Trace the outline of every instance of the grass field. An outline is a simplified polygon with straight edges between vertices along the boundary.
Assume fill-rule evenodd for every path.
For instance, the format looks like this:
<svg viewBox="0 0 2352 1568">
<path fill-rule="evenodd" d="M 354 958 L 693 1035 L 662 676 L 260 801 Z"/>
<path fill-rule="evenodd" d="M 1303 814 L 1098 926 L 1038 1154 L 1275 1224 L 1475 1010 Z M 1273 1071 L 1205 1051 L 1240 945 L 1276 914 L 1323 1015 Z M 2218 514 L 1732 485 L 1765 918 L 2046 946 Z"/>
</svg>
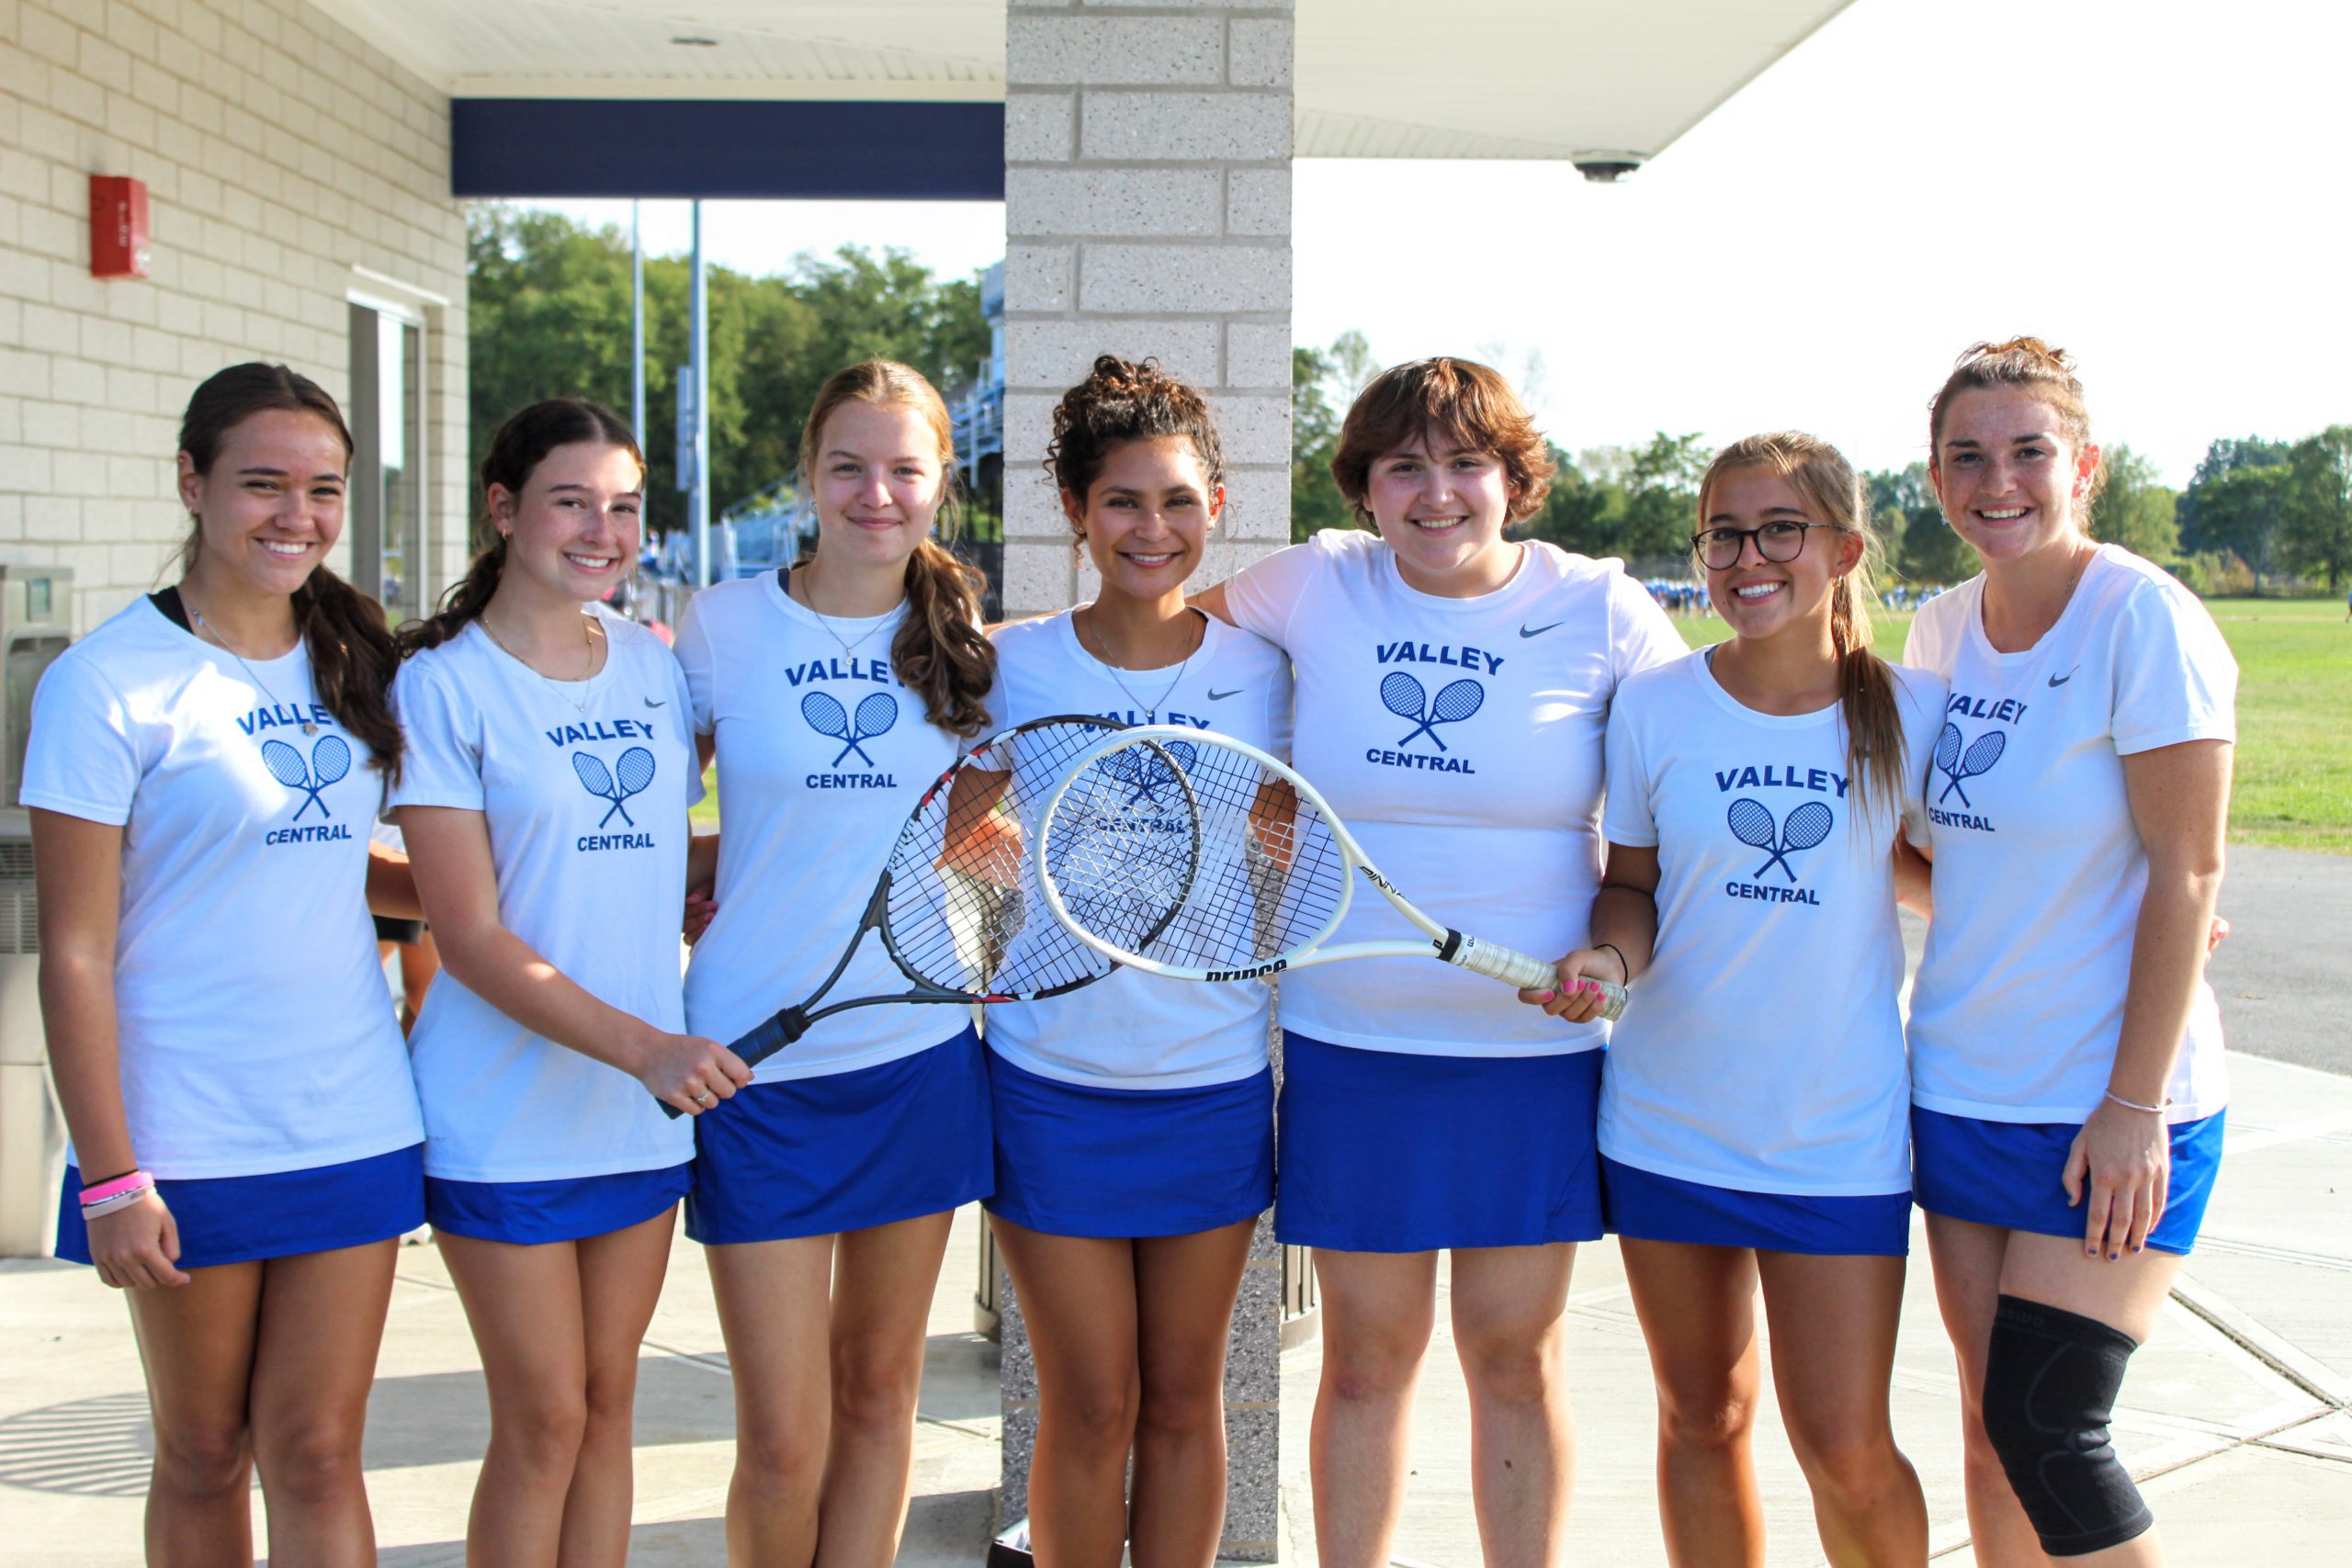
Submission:
<svg viewBox="0 0 2352 1568">
<path fill-rule="evenodd" d="M 2240 664 L 2239 729 L 2231 818 L 2232 840 L 2352 855 L 2352 625 L 2346 625 L 2344 604 L 2335 600 L 2219 599 L 2207 602 Z M 1677 625 L 1691 646 L 1720 641 L 1729 634 L 1723 621 L 1712 615 L 1677 618 Z M 1880 651 L 1898 659 L 1910 616 L 1883 612 L 1874 622 Z"/>
</svg>

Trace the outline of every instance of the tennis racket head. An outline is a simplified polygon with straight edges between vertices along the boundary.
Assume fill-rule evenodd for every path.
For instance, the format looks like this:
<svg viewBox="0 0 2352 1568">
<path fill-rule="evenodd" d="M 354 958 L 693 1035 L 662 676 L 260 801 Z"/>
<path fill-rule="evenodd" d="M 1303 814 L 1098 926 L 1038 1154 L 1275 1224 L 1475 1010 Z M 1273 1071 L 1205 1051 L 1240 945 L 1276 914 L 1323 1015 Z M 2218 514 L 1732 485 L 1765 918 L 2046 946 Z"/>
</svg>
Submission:
<svg viewBox="0 0 2352 1568">
<path fill-rule="evenodd" d="M 656 774 L 656 759 L 650 750 L 640 747 L 630 747 L 623 751 L 616 761 L 614 772 L 623 796 L 633 796 L 645 791 Z"/>
<path fill-rule="evenodd" d="M 1996 728 L 1985 732 L 1970 744 L 1961 759 L 1957 777 L 1971 778 L 1988 772 L 1999 760 L 2006 750 L 2006 732 Z"/>
<path fill-rule="evenodd" d="M 584 750 L 575 750 L 570 755 L 575 774 L 585 788 L 601 798 L 611 798 L 615 792 L 612 777 L 602 760 Z"/>
<path fill-rule="evenodd" d="M 1379 692 L 1384 706 L 1396 716 L 1419 721 L 1426 716 L 1426 691 L 1415 676 L 1403 671 L 1391 671 L 1381 682 Z"/>
<path fill-rule="evenodd" d="M 1741 842 L 1752 848 L 1770 851 L 1775 848 L 1778 829 L 1773 814 L 1758 800 L 1743 796 L 1733 801 L 1727 810 L 1727 825 Z"/>
<path fill-rule="evenodd" d="M 856 731 L 862 739 L 870 739 L 886 733 L 892 728 L 899 715 L 899 706 L 895 698 L 888 693 L 876 693 L 861 699 L 854 711 L 854 724 Z"/>
<path fill-rule="evenodd" d="M 800 706 L 805 721 L 818 733 L 831 739 L 845 739 L 849 733 L 848 715 L 839 701 L 827 692 L 812 692 L 803 696 Z"/>
<path fill-rule="evenodd" d="M 1461 721 L 1474 716 L 1483 705 L 1484 686 L 1476 680 L 1462 678 L 1448 683 L 1437 692 L 1431 716 L 1436 722 L 1449 723 Z"/>
<path fill-rule="evenodd" d="M 1029 721 L 978 741 L 929 788 L 903 828 L 889 862 L 881 930 L 887 949 L 900 969 L 920 984 L 987 1000 L 1034 999 L 1077 988 L 1113 971 L 1114 961 L 1077 940 L 1052 919 L 1039 896 L 1034 848 L 1045 796 L 1074 761 L 1121 725 L 1089 716 L 1061 716 Z"/>
<path fill-rule="evenodd" d="M 1834 824 L 1834 815 L 1827 804 L 1818 801 L 1810 801 L 1800 805 L 1791 811 L 1781 829 L 1781 848 L 1788 851 L 1805 851 L 1817 846 L 1826 839 Z"/>
<path fill-rule="evenodd" d="M 1116 735 L 1080 760 L 1047 803 L 1037 860 L 1041 889 L 1055 918 L 1099 951 L 1148 971 L 1201 979 L 1266 968 L 1317 947 L 1336 929 L 1348 906 L 1354 862 L 1318 795 L 1287 766 L 1255 749 L 1209 733 L 1148 728 Z M 1175 772 L 1182 800 L 1168 790 L 1161 808 L 1094 784 L 1171 767 L 1178 744 L 1193 749 L 1192 762 Z"/>
<path fill-rule="evenodd" d="M 311 755 L 312 775 L 315 784 L 322 788 L 341 782 L 348 773 L 354 757 L 348 743 L 339 736 L 328 735 L 320 739 L 313 747 Z"/>
<path fill-rule="evenodd" d="M 276 780 L 287 787 L 308 788 L 309 774 L 300 754 L 295 748 L 280 740 L 274 739 L 263 741 L 261 752 L 266 766 Z"/>
<path fill-rule="evenodd" d="M 1948 722 L 1939 732 L 1934 750 L 1933 758 L 1936 767 L 1948 776 L 1955 776 L 1961 760 L 1962 739 L 1957 726 Z"/>
</svg>

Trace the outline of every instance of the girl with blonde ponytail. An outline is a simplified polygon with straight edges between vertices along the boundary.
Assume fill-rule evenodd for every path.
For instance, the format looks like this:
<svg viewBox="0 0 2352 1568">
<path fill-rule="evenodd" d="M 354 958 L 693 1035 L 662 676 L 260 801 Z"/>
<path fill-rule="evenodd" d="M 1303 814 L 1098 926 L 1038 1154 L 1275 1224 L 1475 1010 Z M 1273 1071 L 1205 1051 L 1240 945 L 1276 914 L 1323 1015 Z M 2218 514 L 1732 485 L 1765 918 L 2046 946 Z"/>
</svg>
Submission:
<svg viewBox="0 0 2352 1568">
<path fill-rule="evenodd" d="M 1591 913 L 1592 943 L 1561 960 L 1559 989 L 1522 997 L 1570 1020 L 1595 1010 L 1582 980 L 1643 981 L 1612 1037 L 1599 1116 L 1602 1181 L 1652 1359 L 1659 1412 L 1659 1512 L 1675 1562 L 1760 1561 L 1763 1525 L 1747 1439 L 1760 1381 L 1753 1302 L 1760 1280 L 1782 1410 L 1831 1562 L 1924 1564 L 1928 1528 L 1920 1484 L 1891 1433 L 1889 1391 L 1909 1230 L 1908 1077 L 1897 1000 L 1904 962 L 1894 908 L 1900 837 L 1924 820 L 1919 781 L 1944 705 L 1940 680 L 1883 662 L 1870 649 L 1867 494 L 1846 459 L 1817 437 L 1792 432 L 1748 437 L 1722 450 L 1702 480 L 1694 553 L 1731 639 L 1628 680 L 1608 721 L 1607 869 Z"/>
<path fill-rule="evenodd" d="M 691 1028 L 732 1040 L 814 988 L 860 919 L 873 877 L 922 792 L 986 724 L 995 658 L 979 625 L 978 577 L 931 536 L 952 513 L 954 456 L 950 419 L 935 389 L 908 366 L 874 359 L 837 372 L 820 390 L 802 434 L 802 468 L 819 519 L 816 554 L 776 573 L 725 583 L 697 594 L 678 633 L 696 729 L 715 754 L 726 820 L 716 860 L 718 912 L 698 943 L 684 984 Z M 734 1373 L 739 1440 L 727 1514 L 731 1561 L 808 1563 L 821 1534 L 828 1562 L 887 1562 L 903 1528 L 929 1303 L 956 1208 L 991 1190 L 988 1074 L 975 1032 L 956 1010 L 883 1005 L 840 1015 L 760 1069 L 758 1082 L 699 1122 L 696 1175 L 687 1211 L 688 1233 L 705 1245 Z M 902 988 L 887 959 L 868 943 L 837 984 L 873 994 Z"/>
</svg>

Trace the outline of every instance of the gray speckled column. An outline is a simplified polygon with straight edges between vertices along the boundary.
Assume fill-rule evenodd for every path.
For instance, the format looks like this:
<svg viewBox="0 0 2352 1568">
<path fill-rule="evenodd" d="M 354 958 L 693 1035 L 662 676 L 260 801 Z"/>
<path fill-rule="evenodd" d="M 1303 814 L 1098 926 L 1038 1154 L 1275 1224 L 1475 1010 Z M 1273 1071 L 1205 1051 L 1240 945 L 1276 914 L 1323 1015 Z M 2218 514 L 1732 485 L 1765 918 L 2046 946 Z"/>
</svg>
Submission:
<svg viewBox="0 0 2352 1568">
<path fill-rule="evenodd" d="M 1102 352 L 1153 357 L 1211 394 L 1229 460 L 1228 504 L 1200 582 L 1206 584 L 1289 541 L 1293 0 L 1009 0 L 1007 64 L 1005 606 L 1009 613 L 1054 611 L 1091 595 L 1091 570 L 1073 564 L 1069 526 L 1041 468 L 1054 403 Z M 1226 1387 L 1230 1464 L 1224 1556 L 1269 1562 L 1276 1556 L 1281 1258 L 1268 1222 L 1260 1223 L 1233 1323 Z M 1001 1518 L 1023 1517 L 1037 1417 L 1035 1367 L 1015 1292 L 1001 1280 L 1004 1427 Z"/>
</svg>

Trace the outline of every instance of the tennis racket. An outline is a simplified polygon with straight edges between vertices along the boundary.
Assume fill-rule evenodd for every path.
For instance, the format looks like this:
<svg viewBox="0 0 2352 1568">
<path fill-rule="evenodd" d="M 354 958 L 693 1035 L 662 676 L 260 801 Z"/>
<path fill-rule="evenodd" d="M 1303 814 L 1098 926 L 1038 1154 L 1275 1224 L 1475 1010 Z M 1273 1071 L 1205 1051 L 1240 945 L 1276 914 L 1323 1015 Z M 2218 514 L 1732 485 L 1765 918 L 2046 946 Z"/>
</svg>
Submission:
<svg viewBox="0 0 2352 1568">
<path fill-rule="evenodd" d="M 858 923 L 831 970 L 807 998 L 778 1012 L 729 1046 L 746 1065 L 755 1065 L 800 1039 L 819 1021 L 851 1008 L 910 1002 L 965 1004 L 1040 999 L 1075 990 L 1114 971 L 1116 962 L 1051 920 L 1037 895 L 1031 846 L 1044 795 L 1077 759 L 1121 726 L 1102 718 L 1071 716 L 1036 719 L 981 740 L 927 788 L 903 827 Z M 825 1001 L 870 932 L 910 985 L 903 990 Z"/>
<path fill-rule="evenodd" d="M 1155 975 L 1203 982 L 1252 979 L 1306 965 L 1364 957 L 1432 956 L 1522 989 L 1555 987 L 1555 964 L 1442 926 L 1415 907 L 1383 875 L 1316 790 L 1290 767 L 1247 743 L 1182 727 L 1145 727 L 1104 737 L 1074 759 L 1045 799 L 1035 868 L 1041 894 L 1054 919 L 1100 955 Z M 1328 944 L 1348 910 L 1359 874 L 1427 937 Z M 1134 781 L 1166 769 L 1172 777 L 1155 797 L 1135 798 Z M 1628 998 L 1624 987 L 1598 981 L 1608 998 L 1600 1016 L 1618 1018 Z M 1181 743 L 1191 755 L 1181 766 L 1172 754 Z"/>
</svg>

